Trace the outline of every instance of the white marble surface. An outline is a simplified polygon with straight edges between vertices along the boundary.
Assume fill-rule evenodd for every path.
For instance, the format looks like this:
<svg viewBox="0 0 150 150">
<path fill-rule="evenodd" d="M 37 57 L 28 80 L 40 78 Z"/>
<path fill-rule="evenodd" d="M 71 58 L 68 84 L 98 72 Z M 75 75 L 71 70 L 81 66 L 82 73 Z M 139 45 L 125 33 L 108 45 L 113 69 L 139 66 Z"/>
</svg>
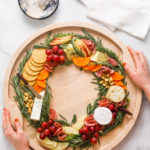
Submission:
<svg viewBox="0 0 150 150">
<path fill-rule="evenodd" d="M 54 15 L 49 18 L 45 20 L 40 21 L 31 19 L 25 16 L 20 10 L 18 6 L 17 0 L 1 0 L 0 7 L 0 51 L 0 97 L 1 101 L 0 102 L 0 114 L 2 114 L 3 102 L 3 82 L 5 74 L 6 69 L 17 47 L 30 35 L 41 28 L 50 24 L 67 21 L 80 21 L 93 23 L 101 25 L 91 20 L 86 17 L 86 8 L 77 0 L 60 0 L 60 4 L 58 9 Z M 140 114 L 136 123 L 134 127 L 127 137 L 126 137 L 124 141 L 119 144 L 114 150 L 150 150 L 150 141 L 149 143 L 150 135 L 150 104 L 147 100 L 145 96 L 143 96 L 143 100 L 141 109 Z M 114 34 L 119 38 L 126 44 L 130 45 L 136 49 L 143 51 L 148 58 L 150 63 L 150 31 L 144 41 L 142 41 L 134 38 L 120 31 L 116 31 Z M 2 150 L 12 150 L 14 149 L 4 137 L 0 127 L 0 145 Z M 0 117 L 0 125 L 2 121 L 2 117 Z"/>
</svg>

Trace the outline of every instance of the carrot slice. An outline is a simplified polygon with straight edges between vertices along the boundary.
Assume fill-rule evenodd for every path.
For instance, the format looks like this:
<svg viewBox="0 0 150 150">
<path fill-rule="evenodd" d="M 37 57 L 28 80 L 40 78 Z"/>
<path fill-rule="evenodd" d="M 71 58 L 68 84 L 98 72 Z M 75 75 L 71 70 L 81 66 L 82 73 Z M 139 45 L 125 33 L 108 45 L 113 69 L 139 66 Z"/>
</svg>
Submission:
<svg viewBox="0 0 150 150">
<path fill-rule="evenodd" d="M 110 76 L 114 79 L 112 80 L 118 81 L 123 79 L 125 77 L 123 76 L 119 73 L 117 72 L 115 72 Z"/>
<path fill-rule="evenodd" d="M 49 72 L 44 68 L 38 76 L 37 79 L 40 80 L 44 80 L 48 78 L 49 74 Z"/>
<path fill-rule="evenodd" d="M 103 65 L 95 65 L 97 66 L 93 69 L 89 71 L 95 72 L 98 71 L 101 67 Z"/>
<path fill-rule="evenodd" d="M 43 88 L 46 88 L 46 80 L 37 80 L 38 87 L 39 86 Z"/>
<path fill-rule="evenodd" d="M 124 85 L 121 85 L 121 87 L 125 90 L 128 88 Z"/>
<path fill-rule="evenodd" d="M 41 87 L 36 83 L 33 87 L 34 88 L 36 92 L 41 93 L 39 92 L 43 91 L 43 88 Z"/>
<path fill-rule="evenodd" d="M 90 59 L 90 57 L 73 57 L 73 63 L 77 66 L 81 67 L 85 66 L 89 63 Z"/>
<path fill-rule="evenodd" d="M 121 81 L 114 81 L 114 84 L 119 86 L 123 86 L 125 84 Z"/>
<path fill-rule="evenodd" d="M 89 71 L 95 68 L 97 66 L 92 64 L 90 65 L 84 66 L 83 69 Z"/>
</svg>

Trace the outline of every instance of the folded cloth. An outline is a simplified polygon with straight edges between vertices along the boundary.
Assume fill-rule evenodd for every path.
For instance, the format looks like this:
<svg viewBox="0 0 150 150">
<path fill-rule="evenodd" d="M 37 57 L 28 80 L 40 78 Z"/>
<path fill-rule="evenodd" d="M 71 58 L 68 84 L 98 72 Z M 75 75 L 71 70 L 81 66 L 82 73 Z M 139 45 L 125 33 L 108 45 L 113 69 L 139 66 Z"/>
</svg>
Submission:
<svg viewBox="0 0 150 150">
<path fill-rule="evenodd" d="M 119 29 L 131 35 L 141 39 L 144 39 L 145 37 L 148 32 L 150 25 L 150 1 L 148 0 L 108 0 L 110 1 L 102 0 L 80 0 L 88 9 L 88 11 L 87 16 L 93 19 L 103 23 L 108 26 L 111 30 Z"/>
</svg>

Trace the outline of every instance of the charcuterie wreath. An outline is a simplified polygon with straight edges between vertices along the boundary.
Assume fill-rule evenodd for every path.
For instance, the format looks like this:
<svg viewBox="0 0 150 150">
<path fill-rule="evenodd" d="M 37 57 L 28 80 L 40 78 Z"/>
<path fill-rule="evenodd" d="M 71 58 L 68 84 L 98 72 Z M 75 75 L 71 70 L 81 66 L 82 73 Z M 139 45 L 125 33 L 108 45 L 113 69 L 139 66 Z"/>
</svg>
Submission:
<svg viewBox="0 0 150 150">
<path fill-rule="evenodd" d="M 26 55 L 20 63 L 17 74 L 13 77 L 12 82 L 16 95 L 15 98 L 18 102 L 20 110 L 24 118 L 36 129 L 37 133 L 36 132 L 37 139 L 44 148 L 55 150 L 61 150 L 70 147 L 74 149 L 78 148 L 82 149 L 91 147 L 95 144 L 100 142 L 101 137 L 121 124 L 125 114 L 133 115 L 128 111 L 126 109 L 129 102 L 128 94 L 125 79 L 125 73 L 122 62 L 120 61 L 118 57 L 113 51 L 103 47 L 101 39 L 96 39 L 83 28 L 83 34 L 69 33 L 59 33 L 52 35 L 49 33 L 44 43 L 34 45 L 31 49 L 28 50 Z M 63 115 L 57 116 L 56 111 L 50 105 L 52 95 L 51 95 L 49 86 L 47 82 L 48 77 L 52 74 L 54 69 L 59 65 L 64 65 L 68 66 L 72 63 L 82 71 L 81 73 L 85 71 L 91 72 L 94 78 L 92 83 L 97 85 L 98 94 L 97 98 L 93 103 L 88 104 L 86 111 L 88 113 L 81 115 L 78 119 L 75 113 L 73 116 L 71 124 Z M 39 99 L 29 86 L 33 88 L 41 96 Z"/>
</svg>

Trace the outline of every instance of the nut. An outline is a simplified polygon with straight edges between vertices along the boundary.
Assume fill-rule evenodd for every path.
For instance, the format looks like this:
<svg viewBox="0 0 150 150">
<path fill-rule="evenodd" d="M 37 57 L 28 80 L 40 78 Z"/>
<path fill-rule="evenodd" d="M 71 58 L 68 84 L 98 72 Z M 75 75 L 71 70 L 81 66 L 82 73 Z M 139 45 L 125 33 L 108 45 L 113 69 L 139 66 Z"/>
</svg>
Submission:
<svg viewBox="0 0 150 150">
<path fill-rule="evenodd" d="M 30 106 L 33 107 L 33 103 L 31 103 Z"/>
<path fill-rule="evenodd" d="M 24 94 L 25 97 L 28 97 L 29 95 L 26 91 Z"/>
<path fill-rule="evenodd" d="M 102 80 L 98 83 L 103 84 L 105 82 Z"/>
<path fill-rule="evenodd" d="M 28 97 L 25 97 L 24 100 L 25 102 L 28 101 Z"/>
<path fill-rule="evenodd" d="M 32 110 L 31 108 L 28 108 L 28 113 L 31 114 Z"/>
</svg>

